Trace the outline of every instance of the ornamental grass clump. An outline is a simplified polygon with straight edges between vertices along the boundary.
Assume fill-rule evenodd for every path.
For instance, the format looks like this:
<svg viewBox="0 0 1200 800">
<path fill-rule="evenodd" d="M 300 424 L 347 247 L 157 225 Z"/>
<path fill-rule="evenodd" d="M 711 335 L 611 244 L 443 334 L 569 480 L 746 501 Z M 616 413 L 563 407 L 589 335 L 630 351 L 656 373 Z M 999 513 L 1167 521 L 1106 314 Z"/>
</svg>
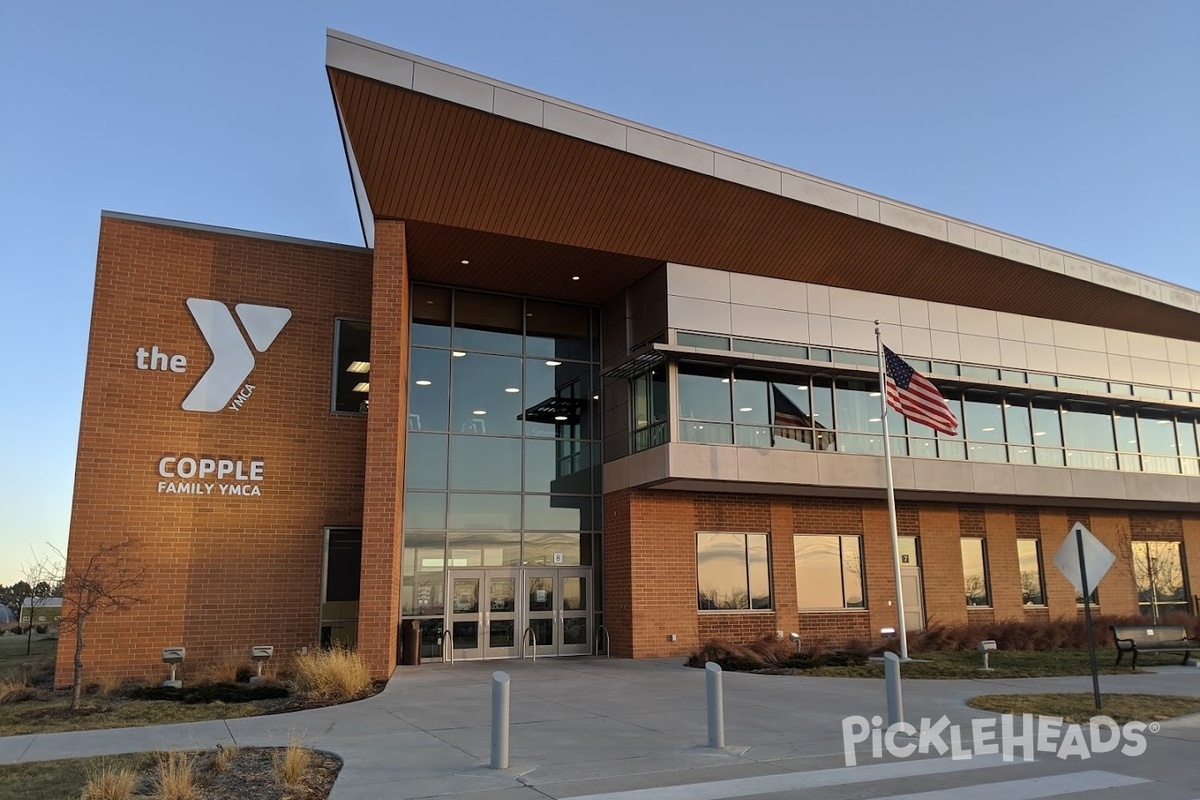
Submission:
<svg viewBox="0 0 1200 800">
<path fill-rule="evenodd" d="M 95 768 L 89 768 L 86 782 L 81 795 L 81 800 L 130 800 L 139 784 L 137 771 L 129 767 L 120 767 L 108 764 Z"/>
<path fill-rule="evenodd" d="M 283 786 L 292 787 L 298 787 L 302 785 L 312 758 L 312 751 L 304 747 L 303 736 L 293 733 L 289 735 L 288 746 L 273 756 L 273 765 L 276 781 Z"/>
<path fill-rule="evenodd" d="M 328 650 L 313 649 L 296 657 L 293 666 L 291 680 L 298 694 L 309 700 L 319 702 L 339 702 L 365 696 L 373 688 L 370 668 L 363 657 L 353 649 L 337 646 Z"/>
</svg>

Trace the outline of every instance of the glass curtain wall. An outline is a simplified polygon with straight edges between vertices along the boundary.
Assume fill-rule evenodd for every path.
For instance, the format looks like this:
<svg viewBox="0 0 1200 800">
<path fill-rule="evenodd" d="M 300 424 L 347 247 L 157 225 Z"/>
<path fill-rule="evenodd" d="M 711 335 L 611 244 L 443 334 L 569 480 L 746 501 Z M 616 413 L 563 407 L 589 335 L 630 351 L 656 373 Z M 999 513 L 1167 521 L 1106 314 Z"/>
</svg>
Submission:
<svg viewBox="0 0 1200 800">
<path fill-rule="evenodd" d="M 1200 475 L 1200 421 L 1195 413 L 1144 409 L 977 390 L 942 389 L 947 405 L 959 420 L 959 433 L 951 437 L 903 418 L 890 407 L 887 412 L 894 454 L 918 457 L 1095 469 Z M 861 377 L 787 374 L 683 362 L 678 366 L 679 439 L 687 442 L 869 454 L 883 454 L 878 381 Z"/>
<path fill-rule="evenodd" d="M 600 532 L 597 310 L 588 307 L 414 284 L 409 361 L 409 406 L 405 482 L 403 578 L 400 600 L 404 617 L 422 619 L 423 656 L 438 657 L 444 610 L 446 569 L 459 567 L 588 566 L 596 563 Z"/>
</svg>

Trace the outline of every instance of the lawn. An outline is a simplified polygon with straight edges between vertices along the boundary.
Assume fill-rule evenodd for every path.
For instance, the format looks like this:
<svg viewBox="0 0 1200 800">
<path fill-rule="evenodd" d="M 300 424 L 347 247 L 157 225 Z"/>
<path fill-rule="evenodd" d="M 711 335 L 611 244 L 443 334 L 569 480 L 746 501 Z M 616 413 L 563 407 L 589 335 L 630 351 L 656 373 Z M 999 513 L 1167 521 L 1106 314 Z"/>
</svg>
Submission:
<svg viewBox="0 0 1200 800">
<path fill-rule="evenodd" d="M 994 651 L 989 654 L 991 671 L 981 671 L 982 657 L 980 653 L 967 651 L 926 653 L 909 653 L 913 661 L 902 665 L 901 672 L 905 679 L 979 679 L 1078 676 L 1090 675 L 1090 664 L 1087 650 L 1055 650 L 1042 652 L 1028 651 Z M 767 673 L 810 676 L 882 678 L 884 670 L 882 662 L 872 661 L 866 664 L 841 667 L 820 667 L 802 670 L 771 668 L 762 671 Z M 1114 652 L 1101 650 L 1098 654 L 1099 672 L 1103 674 L 1129 674 L 1128 666 L 1114 667 Z M 1140 659 L 1143 667 L 1152 668 L 1156 663 L 1177 665 L 1178 659 L 1172 656 L 1159 658 L 1157 662 L 1149 658 Z"/>
<path fill-rule="evenodd" d="M 1107 715 L 1120 725 L 1132 721 L 1149 722 L 1200 713 L 1200 697 L 1147 695 L 1143 694 L 1101 694 L 1102 711 L 1096 712 L 1093 693 L 1071 694 L 1027 694 L 978 696 L 968 701 L 970 706 L 983 710 L 1017 715 L 1028 714 L 1063 718 L 1067 723 L 1085 723 L 1097 714 Z"/>
<path fill-rule="evenodd" d="M 35 634 L 32 638 L 32 650 L 30 655 L 26 656 L 27 639 L 25 635 L 18 636 L 10 634 L 0 636 L 0 678 L 12 669 L 27 665 L 37 665 L 44 662 L 53 660 L 58 641 L 55 637 Z"/>
<path fill-rule="evenodd" d="M 86 696 L 79 714 L 70 712 L 70 697 L 60 692 L 52 699 L 0 704 L 0 730 L 6 735 L 88 730 L 228 719 L 262 714 L 279 705 L 279 701 L 186 704 L 178 702 L 145 700 L 130 700 L 115 696 Z"/>
<path fill-rule="evenodd" d="M 19 798 L 23 800 L 60 800 L 80 797 L 90 772 L 94 772 L 106 766 L 117 768 L 127 767 L 138 770 L 151 767 L 155 761 L 151 754 L 127 755 L 60 760 L 51 762 L 25 762 L 8 765 L 0 765 L 0 786 L 3 786 L 4 797 Z"/>
</svg>

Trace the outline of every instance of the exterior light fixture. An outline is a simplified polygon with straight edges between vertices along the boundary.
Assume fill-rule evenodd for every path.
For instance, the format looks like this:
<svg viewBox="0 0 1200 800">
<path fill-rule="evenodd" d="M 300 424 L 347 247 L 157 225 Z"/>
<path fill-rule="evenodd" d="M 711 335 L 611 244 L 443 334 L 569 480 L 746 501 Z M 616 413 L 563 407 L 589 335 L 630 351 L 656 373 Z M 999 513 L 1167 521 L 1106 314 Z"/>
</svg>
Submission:
<svg viewBox="0 0 1200 800">
<path fill-rule="evenodd" d="M 568 417 L 564 415 L 558 415 L 553 418 L 557 421 L 561 421 L 560 422 L 569 420 L 568 419 Z"/>
<path fill-rule="evenodd" d="M 461 264 L 465 265 L 469 265 L 470 261 L 466 259 L 462 259 L 464 260 L 461 260 Z"/>
<path fill-rule="evenodd" d="M 432 381 L 422 379 L 416 381 L 416 385 L 421 386 L 427 386 L 431 385 Z"/>
<path fill-rule="evenodd" d="M 799 634 L 795 632 L 791 632 L 789 636 L 790 640 L 795 643 L 797 653 L 801 652 L 801 638 Z"/>
<path fill-rule="evenodd" d="M 170 674 L 169 679 L 163 682 L 162 686 L 177 689 L 182 688 L 182 682 L 177 680 L 176 673 L 177 667 L 185 658 L 185 647 L 169 647 L 162 649 L 162 661 L 170 666 Z"/>
<path fill-rule="evenodd" d="M 593 395 L 593 397 L 592 399 L 597 401 L 601 398 L 600 397 L 597 393 L 597 395 Z"/>
<path fill-rule="evenodd" d="M 262 681 L 262 672 L 264 662 L 270 659 L 273 654 L 273 646 L 264 645 L 250 647 L 250 658 L 257 663 L 257 675 L 250 677 L 250 683 L 254 684 Z"/>
<path fill-rule="evenodd" d="M 572 279 L 574 281 L 578 281 L 580 280 L 580 276 L 572 276 L 571 280 Z"/>
</svg>

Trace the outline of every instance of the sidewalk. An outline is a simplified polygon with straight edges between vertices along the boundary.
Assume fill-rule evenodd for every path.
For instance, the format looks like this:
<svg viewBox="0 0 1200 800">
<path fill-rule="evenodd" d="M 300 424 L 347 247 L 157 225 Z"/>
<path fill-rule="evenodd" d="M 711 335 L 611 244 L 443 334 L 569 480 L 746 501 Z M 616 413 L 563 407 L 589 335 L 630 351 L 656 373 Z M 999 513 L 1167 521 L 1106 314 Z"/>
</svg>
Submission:
<svg viewBox="0 0 1200 800">
<path fill-rule="evenodd" d="M 560 797 L 709 781 L 842 768 L 841 720 L 849 715 L 887 715 L 882 681 L 724 673 L 726 751 L 707 749 L 704 671 L 682 667 L 678 659 L 642 661 L 572 658 L 536 661 L 466 662 L 399 668 L 382 694 L 356 703 L 289 714 L 143 728 L 0 737 L 0 763 L 15 763 L 29 754 L 62 758 L 173 748 L 212 748 L 218 743 L 263 746 L 284 745 L 292 731 L 303 733 L 308 745 L 338 753 L 346 762 L 330 796 L 335 800 L 481 794 L 491 797 Z M 965 707 L 965 699 L 978 694 L 1091 690 L 1090 677 L 1006 680 L 904 681 L 906 719 L 947 715 L 954 724 L 992 715 Z M 1142 759 L 1124 759 L 1123 772 L 1158 780 L 1174 771 L 1191 772 L 1200 741 L 1199 716 L 1164 723 Z M 1162 666 L 1154 674 L 1101 676 L 1101 691 L 1200 695 L 1200 669 Z M 490 678 L 497 669 L 511 675 L 511 768 L 500 772 L 487 768 L 490 750 Z M 1200 777 L 1179 778 L 1200 797 Z M 942 787 L 947 779 L 931 773 L 927 780 Z M 1049 762 L 1037 769 L 1063 767 Z"/>
</svg>

